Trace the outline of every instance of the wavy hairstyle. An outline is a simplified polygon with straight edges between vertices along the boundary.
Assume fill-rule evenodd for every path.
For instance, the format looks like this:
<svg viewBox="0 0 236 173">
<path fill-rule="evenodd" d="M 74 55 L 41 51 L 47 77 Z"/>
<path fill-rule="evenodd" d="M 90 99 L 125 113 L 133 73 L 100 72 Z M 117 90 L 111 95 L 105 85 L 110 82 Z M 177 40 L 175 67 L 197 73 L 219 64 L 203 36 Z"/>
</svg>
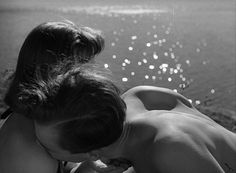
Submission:
<svg viewBox="0 0 236 173">
<path fill-rule="evenodd" d="M 11 80 L 10 85 L 4 99 L 5 102 L 13 111 L 24 114 L 26 113 L 24 109 L 19 105 L 18 95 L 20 91 L 20 84 L 22 83 L 30 85 L 36 77 L 36 71 L 40 71 L 40 73 L 43 78 L 47 78 L 47 73 L 52 69 L 54 65 L 61 61 L 70 61 L 74 63 L 84 63 L 88 62 L 101 52 L 104 46 L 104 40 L 100 32 L 96 30 L 86 27 L 79 27 L 71 22 L 68 21 L 64 22 L 51 22 L 43 23 L 34 28 L 29 34 L 26 38 L 21 48 L 18 58 L 16 69 L 10 80 Z"/>
<path fill-rule="evenodd" d="M 123 128 L 123 124 L 125 117 L 126 106 L 123 100 L 121 99 L 119 90 L 107 74 L 107 72 L 93 65 L 86 64 L 79 67 L 77 66 L 71 67 L 69 71 L 59 70 L 51 75 L 47 81 L 41 79 L 36 81 L 33 86 L 23 86 L 22 93 L 20 94 L 22 103 L 30 109 L 31 116 L 37 123 L 45 125 L 51 125 L 59 131 L 59 146 L 64 149 L 73 153 L 87 152 L 96 149 L 109 145 L 117 140 L 121 135 Z"/>
</svg>

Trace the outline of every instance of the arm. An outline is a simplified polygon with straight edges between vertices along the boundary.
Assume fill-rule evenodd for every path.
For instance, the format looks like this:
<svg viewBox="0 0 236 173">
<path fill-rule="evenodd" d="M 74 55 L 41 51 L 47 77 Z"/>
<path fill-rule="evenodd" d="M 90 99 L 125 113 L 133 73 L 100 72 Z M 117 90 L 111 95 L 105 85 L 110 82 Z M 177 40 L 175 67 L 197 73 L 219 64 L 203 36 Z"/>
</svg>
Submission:
<svg viewBox="0 0 236 173">
<path fill-rule="evenodd" d="M 129 90 L 121 96 L 125 97 L 128 95 L 132 95 L 137 97 L 141 100 L 144 105 L 146 109 L 151 110 L 170 110 L 176 107 L 179 101 L 188 107 L 193 108 L 192 104 L 188 101 L 188 99 L 181 95 L 182 94 L 177 93 L 172 90 L 165 88 L 150 86 L 138 86 Z"/>
<path fill-rule="evenodd" d="M 9 162 L 4 164 L 5 165 L 1 165 L 3 163 L 0 163 L 0 171 L 2 173 L 57 173 L 58 164 L 57 163 L 45 162 L 38 159 L 36 155 L 35 158 L 31 158 L 31 159 L 26 161 L 22 156 L 22 158 L 21 160 L 19 156 L 19 159 L 9 160 Z M 8 160 L 6 155 L 6 161 Z"/>
<path fill-rule="evenodd" d="M 117 167 L 115 166 L 107 165 L 102 162 L 99 160 L 97 161 L 85 161 L 80 164 L 79 164 L 73 169 L 72 169 L 70 173 L 122 173 L 128 169 L 130 167 L 126 165 L 118 166 Z"/>
</svg>

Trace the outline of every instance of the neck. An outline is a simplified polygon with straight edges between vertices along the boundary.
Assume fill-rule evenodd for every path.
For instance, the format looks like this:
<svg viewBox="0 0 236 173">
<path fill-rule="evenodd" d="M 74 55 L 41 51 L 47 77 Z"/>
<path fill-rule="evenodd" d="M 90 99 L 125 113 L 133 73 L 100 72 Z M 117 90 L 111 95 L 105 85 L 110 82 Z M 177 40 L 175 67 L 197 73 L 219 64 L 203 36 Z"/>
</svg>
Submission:
<svg viewBox="0 0 236 173">
<path fill-rule="evenodd" d="M 121 148 L 125 147 L 125 146 L 128 142 L 130 134 L 131 128 L 131 124 L 128 122 L 124 122 L 124 125 L 123 130 L 121 135 L 117 141 L 116 144 L 118 147 L 123 147 Z"/>
<path fill-rule="evenodd" d="M 104 149 L 102 149 L 104 154 L 104 157 L 111 159 L 117 158 L 121 158 L 128 159 L 129 161 L 129 156 L 130 148 L 132 147 L 131 144 L 132 139 L 130 138 L 131 134 L 132 127 L 130 123 L 128 122 L 124 122 L 124 125 L 123 130 L 121 135 L 117 141 L 111 145 L 107 147 L 104 147 Z"/>
</svg>

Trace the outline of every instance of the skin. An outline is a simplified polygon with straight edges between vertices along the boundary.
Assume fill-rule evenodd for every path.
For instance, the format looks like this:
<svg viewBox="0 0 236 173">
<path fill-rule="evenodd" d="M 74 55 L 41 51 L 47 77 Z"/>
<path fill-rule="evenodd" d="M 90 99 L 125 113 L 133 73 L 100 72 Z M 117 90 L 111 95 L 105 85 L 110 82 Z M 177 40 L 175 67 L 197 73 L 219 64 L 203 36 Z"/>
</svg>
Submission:
<svg viewBox="0 0 236 173">
<path fill-rule="evenodd" d="M 230 131 L 221 126 L 205 115 L 196 110 L 189 102 L 186 98 L 179 94 L 168 89 L 148 86 L 141 86 L 130 89 L 121 96 L 127 105 L 126 119 L 124 123 L 124 129 L 120 138 L 114 143 L 108 146 L 88 153 L 71 155 L 59 148 L 54 154 L 54 158 L 73 159 L 79 159 L 84 155 L 91 157 L 96 156 L 106 163 L 109 159 L 120 158 L 124 158 L 132 162 L 133 167 L 137 173 L 197 173 L 232 173 L 236 172 L 236 135 Z M 53 131 L 53 128 L 47 128 L 36 124 L 36 133 L 39 140 L 48 147 L 56 148 L 56 137 L 44 135 Z M 128 172 L 133 172 L 133 170 L 128 170 Z M 54 141 L 49 144 L 48 141 Z M 43 134 L 43 129 L 45 130 Z"/>
<path fill-rule="evenodd" d="M 15 173 L 33 173 L 31 172 L 38 173 L 56 173 L 58 166 L 58 162 L 49 155 L 41 146 L 36 143 L 36 138 L 34 132 L 34 125 L 32 121 L 24 117 L 24 116 L 13 113 L 6 121 L 2 127 L 0 131 L 0 173 L 6 173 L 10 172 Z"/>
<path fill-rule="evenodd" d="M 22 115 L 16 113 L 12 113 L 9 117 L 4 123 L 0 122 L 0 173 L 10 173 L 8 172 L 15 173 L 57 173 L 58 167 L 58 160 L 52 157 L 52 155 L 39 143 L 35 134 L 35 130 L 34 121 L 31 120 Z M 94 55 L 84 49 L 75 49 L 73 53 L 77 56 L 81 58 L 85 57 L 90 59 L 89 62 L 94 63 L 95 62 Z M 64 170 L 65 173 L 69 172 L 77 164 L 70 162 L 72 163 L 68 163 Z M 89 30 L 84 28 L 80 28 L 84 30 Z M 50 62 L 47 63 L 50 65 Z"/>
<path fill-rule="evenodd" d="M 16 113 L 12 113 L 7 120 L 3 123 L 1 121 L 0 132 L 0 173 L 34 173 L 57 173 L 58 169 L 58 160 L 53 157 L 45 148 L 45 147 L 40 144 L 35 133 L 35 128 L 34 121 L 29 119 L 22 115 Z M 68 173 L 74 167 L 79 165 L 70 161 L 64 169 L 64 173 Z M 88 160 L 88 157 L 84 158 L 83 156 L 80 158 L 76 158 L 76 161 L 84 161 Z M 92 164 L 87 164 L 87 162 L 81 171 L 89 169 L 92 170 L 87 166 L 92 166 Z M 75 53 L 82 56 L 82 57 L 86 55 L 86 52 L 82 51 L 83 52 L 77 52 Z M 91 57 L 90 63 L 94 63 L 95 61 L 93 57 Z"/>
<path fill-rule="evenodd" d="M 34 121 L 27 118 L 25 116 L 13 113 L 4 123 L 1 127 L 0 132 L 0 173 L 33 173 L 56 173 L 58 168 L 58 160 L 70 161 L 64 171 L 65 173 L 70 172 L 71 169 L 75 167 L 77 168 L 77 173 L 95 173 L 95 169 L 97 173 L 102 172 L 109 172 L 113 171 L 113 173 L 123 172 L 125 170 L 122 168 L 110 167 L 104 168 L 98 164 L 94 164 L 93 161 L 97 159 L 92 156 L 88 154 L 81 154 L 72 156 L 66 151 L 61 153 L 59 147 L 50 142 L 44 145 L 39 141 L 36 135 L 35 130 L 37 131 L 42 130 L 42 134 L 46 137 L 45 139 L 51 141 L 55 140 L 56 134 L 54 128 L 44 128 L 40 129 L 40 126 L 35 125 Z M 83 162 L 82 164 L 77 164 L 73 162 Z M 58 152 L 61 156 L 58 159 Z M 70 157 L 68 160 L 68 155 Z"/>
<path fill-rule="evenodd" d="M 53 146 L 53 149 L 49 150 L 44 148 L 38 140 L 35 134 L 35 127 L 33 121 L 21 115 L 13 113 L 5 122 L 1 128 L 0 133 L 0 172 L 3 173 L 40 173 L 56 173 L 58 168 L 58 162 L 56 157 L 53 157 L 53 151 L 57 149 L 57 146 Z M 99 172 L 103 172 L 112 170 L 116 170 L 117 168 L 104 169 L 98 165 L 94 165 L 92 161 L 94 159 L 87 154 L 81 154 L 75 158 L 72 157 L 70 160 L 71 161 L 67 167 L 64 171 L 65 173 L 70 171 L 73 167 L 77 167 L 78 169 L 77 173 L 95 173 L 94 168 Z M 85 161 L 85 162 L 81 164 L 76 164 L 72 161 L 80 162 Z M 63 153 L 66 157 L 69 153 Z M 51 135 L 51 139 L 56 136 Z"/>
</svg>

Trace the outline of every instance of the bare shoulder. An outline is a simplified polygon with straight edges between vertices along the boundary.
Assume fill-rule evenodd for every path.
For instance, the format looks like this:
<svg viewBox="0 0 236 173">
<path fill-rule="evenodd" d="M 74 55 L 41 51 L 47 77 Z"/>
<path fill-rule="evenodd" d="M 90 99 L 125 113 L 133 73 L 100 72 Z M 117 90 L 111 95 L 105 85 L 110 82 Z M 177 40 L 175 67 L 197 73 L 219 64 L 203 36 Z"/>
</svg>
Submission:
<svg viewBox="0 0 236 173">
<path fill-rule="evenodd" d="M 41 157 L 36 155 L 33 157 L 24 158 L 24 156 L 16 158 L 11 159 L 11 162 L 6 163 L 3 165 L 2 165 L 3 163 L 0 164 L 0 167 L 1 173 L 10 173 L 8 172 L 17 173 L 57 173 L 58 163 Z"/>
<path fill-rule="evenodd" d="M 171 132 L 162 136 L 156 141 L 152 147 L 152 152 L 153 154 L 151 158 L 153 162 L 155 162 L 154 166 L 157 171 L 161 173 L 174 173 L 178 172 L 185 173 L 222 173 L 224 172 L 218 163 L 206 148 L 198 143 L 188 135 L 179 131 L 169 131 Z"/>
<path fill-rule="evenodd" d="M 58 161 L 57 161 L 51 157 L 42 149 L 36 146 L 25 145 L 15 144 L 17 145 L 11 146 L 11 149 L 4 151 L 3 152 L 0 157 L 0 172 L 3 173 L 10 173 L 8 172 L 17 173 L 56 173 L 57 171 L 58 165 Z M 17 143 L 17 139 L 16 142 Z"/>
<path fill-rule="evenodd" d="M 57 171 L 58 165 L 57 163 L 53 163 L 53 164 L 43 159 L 42 161 L 40 158 L 36 158 L 36 155 L 35 158 L 27 159 L 21 158 L 23 159 L 15 159 L 11 160 L 12 162 L 2 165 L 0 163 L 0 169 L 1 173 L 10 173 L 8 172 L 17 173 L 56 173 Z"/>
<path fill-rule="evenodd" d="M 143 103 L 147 110 L 170 110 L 175 109 L 179 102 L 185 105 L 190 108 L 193 108 L 192 104 L 189 101 L 189 100 L 182 95 L 170 89 L 166 88 L 151 86 L 137 86 L 133 88 L 132 88 L 124 93 L 122 96 L 122 98 L 127 100 L 130 99 L 134 98 L 138 99 Z"/>
<path fill-rule="evenodd" d="M 141 86 L 137 86 L 132 88 L 128 90 L 124 93 L 122 95 L 124 96 L 135 95 L 140 92 L 151 91 L 157 91 L 162 92 L 175 94 L 173 93 L 175 92 L 167 88 L 153 86 L 143 85 L 139 85 Z"/>
</svg>

